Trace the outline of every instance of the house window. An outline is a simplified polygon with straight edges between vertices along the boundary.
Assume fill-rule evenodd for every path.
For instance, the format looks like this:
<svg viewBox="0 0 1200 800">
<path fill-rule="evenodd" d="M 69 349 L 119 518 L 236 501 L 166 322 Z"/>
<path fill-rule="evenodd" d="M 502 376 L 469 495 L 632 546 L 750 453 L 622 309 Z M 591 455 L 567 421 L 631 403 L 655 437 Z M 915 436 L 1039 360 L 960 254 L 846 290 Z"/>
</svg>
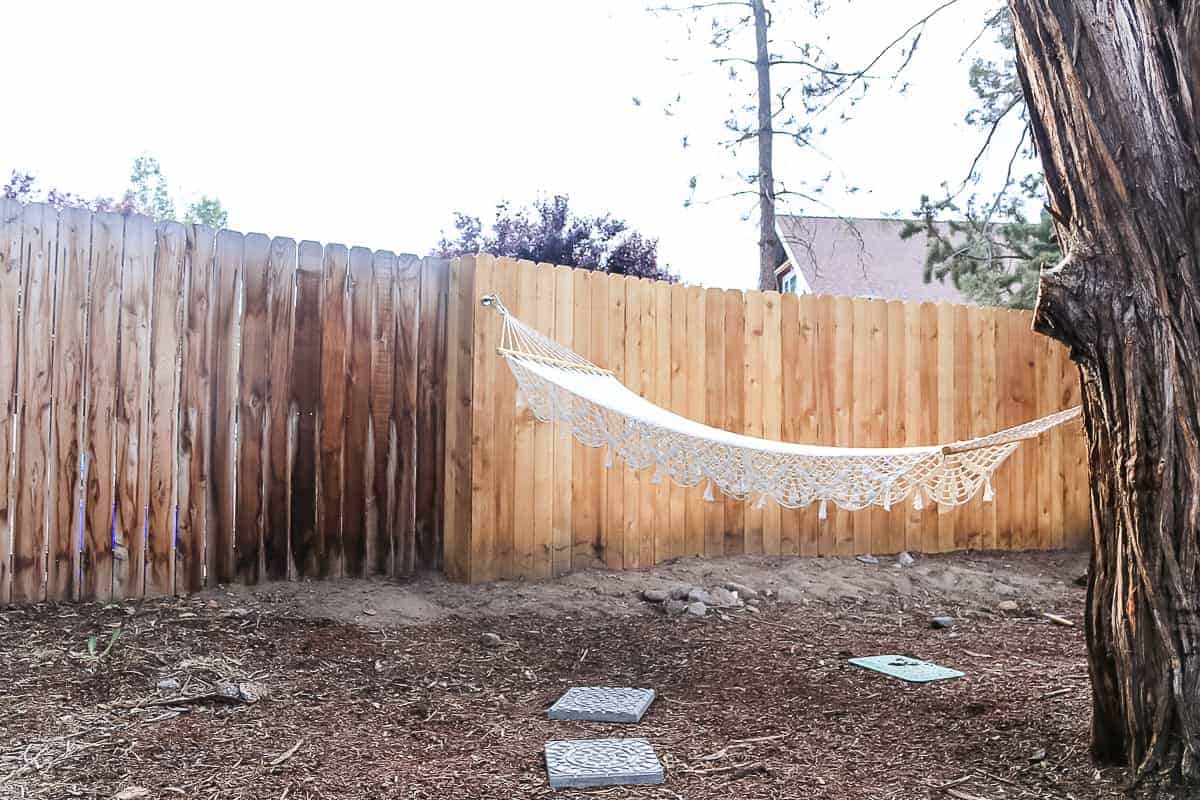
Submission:
<svg viewBox="0 0 1200 800">
<path fill-rule="evenodd" d="M 781 291 L 785 293 L 796 293 L 798 285 L 798 280 L 795 272 L 789 272 L 781 279 Z"/>
</svg>

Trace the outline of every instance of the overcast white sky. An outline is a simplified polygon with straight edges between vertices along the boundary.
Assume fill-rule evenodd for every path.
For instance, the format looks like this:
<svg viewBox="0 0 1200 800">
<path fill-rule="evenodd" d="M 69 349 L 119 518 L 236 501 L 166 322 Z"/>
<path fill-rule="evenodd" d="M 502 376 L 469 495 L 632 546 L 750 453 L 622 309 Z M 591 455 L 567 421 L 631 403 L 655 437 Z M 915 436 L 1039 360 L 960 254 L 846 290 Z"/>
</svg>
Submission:
<svg viewBox="0 0 1200 800">
<path fill-rule="evenodd" d="M 202 192 L 221 197 L 235 229 L 425 253 L 459 209 L 486 216 L 501 198 L 522 203 L 541 193 L 568 193 L 578 211 L 611 211 L 660 241 L 661 257 L 690 282 L 747 288 L 756 277 L 756 232 L 746 199 L 717 201 L 685 209 L 688 177 L 699 175 L 701 197 L 715 197 L 739 187 L 721 180 L 737 166 L 715 143 L 721 138 L 730 84 L 689 39 L 679 18 L 647 14 L 647 0 L 464 0 L 441 2 L 209 2 L 199 5 L 158 1 L 110 3 L 27 2 L 5 4 L 5 121 L 0 128 L 0 172 L 29 169 L 45 184 L 84 194 L 119 194 L 127 184 L 131 159 L 145 151 L 158 157 L 178 197 L 186 200 Z M 833 170 L 837 183 L 864 187 L 855 196 L 831 190 L 827 207 L 796 207 L 799 212 L 875 216 L 913 207 L 922 191 L 934 191 L 942 180 L 960 181 L 980 140 L 961 120 L 971 98 L 963 50 L 996 0 L 962 0 L 931 23 L 906 77 L 914 87 L 902 98 L 879 83 L 848 124 L 834 125 L 822 145 L 828 159 L 780 142 L 778 172 L 789 184 Z M 799 14 L 777 27 L 777 38 L 825 37 L 846 66 L 879 47 L 941 0 L 828 0 L 832 10 L 817 23 Z M 682 89 L 685 100 L 677 117 L 662 113 L 663 102 Z"/>
</svg>

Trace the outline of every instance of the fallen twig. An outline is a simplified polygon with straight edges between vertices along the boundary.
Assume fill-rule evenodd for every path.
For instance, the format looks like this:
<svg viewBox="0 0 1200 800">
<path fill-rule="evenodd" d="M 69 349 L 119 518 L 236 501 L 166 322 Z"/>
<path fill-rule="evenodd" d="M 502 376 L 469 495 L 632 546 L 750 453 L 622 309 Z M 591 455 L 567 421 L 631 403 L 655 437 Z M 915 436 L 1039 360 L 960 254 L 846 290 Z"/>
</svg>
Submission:
<svg viewBox="0 0 1200 800">
<path fill-rule="evenodd" d="M 1075 627 L 1075 623 L 1068 619 L 1058 615 L 1050 613 L 1043 613 L 1043 617 L 1055 624 L 1067 627 Z"/>
<path fill-rule="evenodd" d="M 691 769 L 687 769 L 679 770 L 683 773 L 692 775 L 703 776 L 731 773 L 733 777 L 738 778 L 753 774 L 763 773 L 767 772 L 766 766 L 760 762 L 750 764 L 731 765 L 697 770 Z"/>
<path fill-rule="evenodd" d="M 965 783 L 971 779 L 971 775 L 967 775 L 944 783 L 935 785 L 931 788 L 935 791 L 946 791 L 955 786 Z"/>
<path fill-rule="evenodd" d="M 295 754 L 304 743 L 305 739 L 302 737 L 289 749 L 276 758 L 269 762 L 268 766 L 273 767 L 278 766 L 285 762 Z"/>
<path fill-rule="evenodd" d="M 970 794 L 953 788 L 950 788 L 945 791 L 950 795 L 958 800 L 987 800 L 989 799 L 978 795 Z"/>
</svg>

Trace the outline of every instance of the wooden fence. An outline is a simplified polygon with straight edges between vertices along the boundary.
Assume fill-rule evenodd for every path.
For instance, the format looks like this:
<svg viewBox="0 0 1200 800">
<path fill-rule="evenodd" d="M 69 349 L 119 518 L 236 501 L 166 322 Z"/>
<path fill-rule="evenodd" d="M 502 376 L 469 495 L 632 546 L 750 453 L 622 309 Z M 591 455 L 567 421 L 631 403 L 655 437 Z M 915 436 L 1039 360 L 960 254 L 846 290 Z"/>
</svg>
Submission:
<svg viewBox="0 0 1200 800">
<path fill-rule="evenodd" d="M 496 351 L 501 319 L 477 300 L 496 291 L 517 316 L 611 370 L 630 387 L 661 406 L 716 426 L 770 438 L 855 446 L 927 444 L 982 434 L 1077 403 L 1078 378 L 1062 347 L 1030 332 L 1030 315 L 998 309 L 705 289 L 483 256 L 447 261 L 106 214 L 0 200 L 0 604 L 48 599 L 106 599 L 190 591 L 223 582 L 305 577 L 403 575 L 420 568 L 442 568 L 455 580 L 550 576 L 589 566 L 636 568 L 683 555 L 876 553 L 974 548 L 1029 549 L 1080 545 L 1090 535 L 1086 461 L 1077 423 L 1020 448 L 995 477 L 996 503 L 976 501 L 957 509 L 833 511 L 820 523 L 816 509 L 757 508 L 729 499 L 706 503 L 699 490 L 652 482 L 649 473 L 602 466 L 602 455 L 536 423 Z"/>
<path fill-rule="evenodd" d="M 1082 545 L 1090 536 L 1086 457 L 1080 424 L 1074 422 L 1022 447 L 995 475 L 995 502 L 974 501 L 956 509 L 898 507 L 849 512 L 834 509 L 820 522 L 815 507 L 791 511 L 769 503 L 762 509 L 729 498 L 705 503 L 701 489 L 651 483 L 649 471 L 602 467 L 602 452 L 584 447 L 537 422 L 519 398 L 511 373 L 496 353 L 501 317 L 478 304 L 479 296 L 495 291 L 518 317 L 612 371 L 628 386 L 659 405 L 712 425 L 767 438 L 845 446 L 897 446 L 944 442 L 984 434 L 1078 403 L 1079 379 L 1062 346 L 1031 332 L 1031 314 L 1002 309 L 690 287 L 481 256 L 453 262 L 450 282 L 445 507 L 445 570 L 453 579 L 473 581 L 553 575 L 584 567 L 635 568 L 686 555 L 718 556 L 745 553 L 819 555 L 974 549 L 1035 549 Z"/>
<path fill-rule="evenodd" d="M 387 252 L 171 223 L 0 200 L 0 595 L 0 603 L 72 598 L 101 599 L 190 591 L 207 584 L 275 578 L 399 574 L 440 565 L 448 263 Z"/>
</svg>

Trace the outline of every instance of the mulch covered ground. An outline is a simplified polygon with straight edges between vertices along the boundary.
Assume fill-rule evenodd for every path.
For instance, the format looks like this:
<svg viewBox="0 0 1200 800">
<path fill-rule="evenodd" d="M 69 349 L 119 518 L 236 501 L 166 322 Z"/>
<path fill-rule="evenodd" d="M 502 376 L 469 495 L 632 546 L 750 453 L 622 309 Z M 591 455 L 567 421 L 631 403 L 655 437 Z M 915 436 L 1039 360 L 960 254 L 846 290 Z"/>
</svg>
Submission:
<svg viewBox="0 0 1200 800">
<path fill-rule="evenodd" d="M 927 608 L 902 609 L 894 598 L 803 606 L 764 602 L 761 613 L 731 612 L 726 618 L 678 619 L 648 613 L 625 618 L 591 615 L 443 621 L 423 626 L 377 630 L 292 617 L 283 609 L 222 595 L 222 600 L 168 600 L 102 607 L 56 605 L 0 611 L 0 797 L 104 797 L 225 798 L 516 798 L 550 796 L 541 755 L 546 739 L 633 735 L 651 738 L 667 770 L 665 786 L 558 792 L 558 797 L 761 798 L 1098 798 L 1119 796 L 1118 775 L 1098 773 L 1087 758 L 1089 698 L 1081 629 L 1053 624 L 1030 608 L 1008 615 L 946 604 L 959 620 L 951 630 L 930 630 Z M 660 696 L 639 726 L 548 722 L 543 711 L 569 685 L 652 686 Z M 909 654 L 962 669 L 968 678 L 916 687 L 847 665 L 851 655 Z M 157 684 L 173 678 L 184 696 L 211 694 L 222 684 L 242 685 L 242 696 L 181 703 Z M 479 636 L 490 630 L 504 640 L 496 650 L 482 646 Z M 1082 590 L 1077 607 L 1065 611 L 1079 626 Z"/>
</svg>

